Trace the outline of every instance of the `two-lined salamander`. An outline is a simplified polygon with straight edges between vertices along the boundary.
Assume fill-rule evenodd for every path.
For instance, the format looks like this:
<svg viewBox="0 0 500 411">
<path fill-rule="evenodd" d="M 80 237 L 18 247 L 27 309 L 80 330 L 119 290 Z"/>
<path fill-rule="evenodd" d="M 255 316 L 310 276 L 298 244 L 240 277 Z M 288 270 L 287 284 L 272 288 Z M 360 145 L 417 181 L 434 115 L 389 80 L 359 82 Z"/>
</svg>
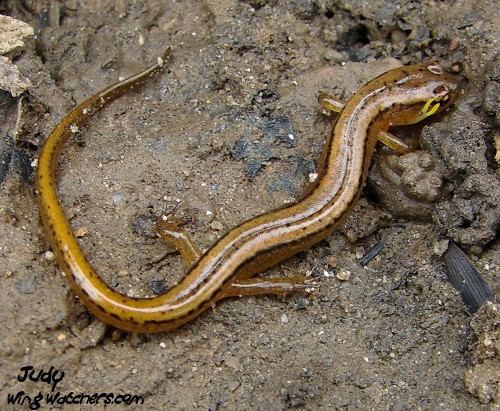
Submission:
<svg viewBox="0 0 500 411">
<path fill-rule="evenodd" d="M 318 169 L 318 178 L 299 201 L 249 220 L 230 230 L 201 256 L 188 238 L 176 235 L 175 225 L 166 215 L 158 224 L 160 233 L 174 241 L 186 261 L 192 264 L 184 278 L 166 293 L 153 298 L 132 298 L 115 291 L 102 280 L 88 262 L 75 237 L 58 199 L 56 177 L 60 152 L 74 129 L 84 123 L 91 115 L 159 70 L 164 63 L 161 58 L 158 63 L 138 74 L 105 89 L 78 106 L 61 121 L 47 139 L 40 153 L 36 175 L 36 192 L 44 229 L 59 263 L 75 293 L 91 312 L 103 321 L 121 329 L 136 332 L 156 332 L 170 330 L 189 322 L 220 299 L 235 295 L 282 294 L 293 292 L 302 287 L 305 278 L 251 278 L 256 274 L 315 244 L 326 237 L 342 223 L 356 204 L 364 185 L 377 141 L 390 139 L 389 128 L 393 126 L 412 124 L 451 105 L 458 95 L 459 86 L 457 81 L 444 73 L 437 64 L 403 67 L 388 72 L 367 83 L 344 105 L 337 106 L 339 115 L 330 138 L 326 141 Z M 323 103 L 328 104 L 329 98 L 324 96 Z"/>
</svg>

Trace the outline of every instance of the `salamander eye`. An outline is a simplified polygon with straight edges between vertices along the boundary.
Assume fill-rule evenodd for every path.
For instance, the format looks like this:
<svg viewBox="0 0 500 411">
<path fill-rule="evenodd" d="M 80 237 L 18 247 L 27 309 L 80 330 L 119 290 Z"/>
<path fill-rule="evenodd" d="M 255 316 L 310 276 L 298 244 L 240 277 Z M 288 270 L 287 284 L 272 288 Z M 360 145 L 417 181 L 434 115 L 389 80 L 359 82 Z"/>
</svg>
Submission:
<svg viewBox="0 0 500 411">
<path fill-rule="evenodd" d="M 435 99 L 435 101 L 447 101 L 450 95 L 450 91 L 448 87 L 444 85 L 439 85 L 441 86 L 438 86 L 432 91 Z"/>
<path fill-rule="evenodd" d="M 437 63 L 432 63 L 428 65 L 427 68 L 431 73 L 438 75 L 442 75 L 444 72 L 441 66 Z"/>
</svg>

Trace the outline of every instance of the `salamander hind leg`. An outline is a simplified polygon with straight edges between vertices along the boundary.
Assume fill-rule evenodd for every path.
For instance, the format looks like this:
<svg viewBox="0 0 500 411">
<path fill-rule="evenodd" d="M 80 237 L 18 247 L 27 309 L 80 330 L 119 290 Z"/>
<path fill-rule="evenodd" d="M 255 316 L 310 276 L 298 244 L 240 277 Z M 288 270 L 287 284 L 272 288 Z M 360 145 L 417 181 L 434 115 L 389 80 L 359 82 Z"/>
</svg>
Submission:
<svg viewBox="0 0 500 411">
<path fill-rule="evenodd" d="M 310 285 L 306 284 L 311 280 L 304 276 L 298 275 L 293 277 L 281 278 L 267 278 L 257 277 L 235 280 L 225 286 L 217 296 L 217 300 L 230 297 L 236 297 L 260 295 L 269 294 L 282 295 L 294 293 L 299 291 L 303 291 Z"/>
<path fill-rule="evenodd" d="M 345 105 L 344 101 L 328 93 L 320 93 L 318 97 L 318 101 L 325 110 L 334 112 L 339 113 L 342 111 Z"/>
<path fill-rule="evenodd" d="M 173 214 L 175 209 L 170 212 L 164 212 L 157 218 L 156 225 L 157 232 L 159 236 L 168 240 L 172 243 L 180 254 L 187 266 L 190 267 L 194 262 L 198 260 L 201 255 L 199 248 L 194 243 L 190 236 L 182 227 L 184 222 L 175 218 Z"/>
</svg>

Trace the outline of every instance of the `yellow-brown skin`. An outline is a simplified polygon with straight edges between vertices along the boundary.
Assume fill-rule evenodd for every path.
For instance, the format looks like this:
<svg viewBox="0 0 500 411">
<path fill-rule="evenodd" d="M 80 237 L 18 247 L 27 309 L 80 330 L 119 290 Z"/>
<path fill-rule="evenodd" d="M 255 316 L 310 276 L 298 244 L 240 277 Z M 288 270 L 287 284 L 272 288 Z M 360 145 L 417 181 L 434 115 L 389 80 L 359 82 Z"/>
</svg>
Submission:
<svg viewBox="0 0 500 411">
<path fill-rule="evenodd" d="M 412 124 L 428 116 L 428 102 L 441 101 L 440 111 L 454 102 L 458 94 L 459 86 L 456 80 L 447 75 L 436 65 L 409 66 L 387 72 L 368 83 L 346 103 L 324 148 L 318 169 L 319 176 L 298 202 L 249 220 L 229 231 L 192 264 L 184 278 L 165 294 L 152 298 L 132 298 L 115 291 L 104 282 L 89 264 L 75 237 L 58 200 L 56 181 L 56 170 L 61 149 L 71 134 L 71 128 L 83 124 L 92 114 L 160 69 L 161 61 L 146 71 L 107 88 L 78 106 L 57 126 L 45 142 L 39 157 L 36 179 L 36 192 L 43 225 L 58 262 L 75 293 L 91 312 L 103 321 L 121 329 L 134 332 L 158 332 L 174 329 L 192 320 L 220 299 L 230 296 L 268 293 L 281 294 L 297 291 L 304 278 L 252 280 L 253 276 L 324 239 L 342 223 L 356 204 L 365 182 L 374 150 L 381 133 L 396 125 Z M 182 253 L 182 240 L 178 245 Z"/>
</svg>

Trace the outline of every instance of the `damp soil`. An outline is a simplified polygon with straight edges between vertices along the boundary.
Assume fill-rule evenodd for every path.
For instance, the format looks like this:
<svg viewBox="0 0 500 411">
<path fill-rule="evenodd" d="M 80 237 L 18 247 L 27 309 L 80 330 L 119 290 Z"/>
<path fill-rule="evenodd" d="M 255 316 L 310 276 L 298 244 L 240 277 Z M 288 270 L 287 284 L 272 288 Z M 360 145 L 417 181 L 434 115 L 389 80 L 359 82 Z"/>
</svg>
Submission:
<svg viewBox="0 0 500 411">
<path fill-rule="evenodd" d="M 104 396 L 90 406 L 80 394 L 137 395 L 145 402 L 133 409 L 168 410 L 473 410 L 500 409 L 499 307 L 491 302 L 471 316 L 447 277 L 442 255 L 447 239 L 461 246 L 496 294 L 499 290 L 500 245 L 497 239 L 499 186 L 496 146 L 499 120 L 498 6 L 494 0 L 441 2 L 365 1 L 109 0 L 0 1 L 1 12 L 30 25 L 36 34 L 10 58 L 32 85 L 20 98 L 2 94 L 2 183 L 0 201 L 0 323 L 0 410 L 25 410 L 40 392 L 42 409 L 131 409 L 123 404 L 106 404 Z M 152 64 L 167 46 L 172 46 L 172 57 L 162 72 L 95 115 L 66 146 L 59 169 L 61 202 L 88 258 L 107 283 L 127 296 L 150 296 L 179 280 L 187 268 L 167 243 L 155 236 L 154 219 L 164 210 L 173 210 L 202 251 L 236 224 L 298 198 L 316 165 L 335 117 L 324 114 L 315 99 L 322 90 L 346 99 L 372 77 L 400 65 L 436 61 L 461 79 L 464 92 L 454 108 L 421 126 L 400 131 L 419 142 L 432 157 L 432 180 L 441 191 L 427 202 L 424 214 L 415 207 L 399 207 L 393 196 L 398 184 L 382 184 L 377 173 L 372 174 L 361 201 L 342 228 L 317 245 L 260 275 L 272 277 L 307 274 L 315 284 L 310 292 L 285 297 L 265 296 L 225 300 L 187 325 L 171 332 L 145 335 L 122 332 L 104 325 L 87 311 L 74 296 L 52 256 L 41 226 L 34 195 L 33 178 L 38 151 L 53 127 L 76 105 L 101 89 Z M 30 365 L 36 373 L 44 369 L 44 380 L 65 375 L 57 384 L 22 379 Z M 359 264 L 360 257 L 383 240 L 386 245 L 364 267 Z M 46 395 L 66 396 L 65 404 L 46 404 Z M 379 148 L 374 164 L 390 153 Z M 18 394 L 17 405 L 7 402 Z"/>
</svg>

